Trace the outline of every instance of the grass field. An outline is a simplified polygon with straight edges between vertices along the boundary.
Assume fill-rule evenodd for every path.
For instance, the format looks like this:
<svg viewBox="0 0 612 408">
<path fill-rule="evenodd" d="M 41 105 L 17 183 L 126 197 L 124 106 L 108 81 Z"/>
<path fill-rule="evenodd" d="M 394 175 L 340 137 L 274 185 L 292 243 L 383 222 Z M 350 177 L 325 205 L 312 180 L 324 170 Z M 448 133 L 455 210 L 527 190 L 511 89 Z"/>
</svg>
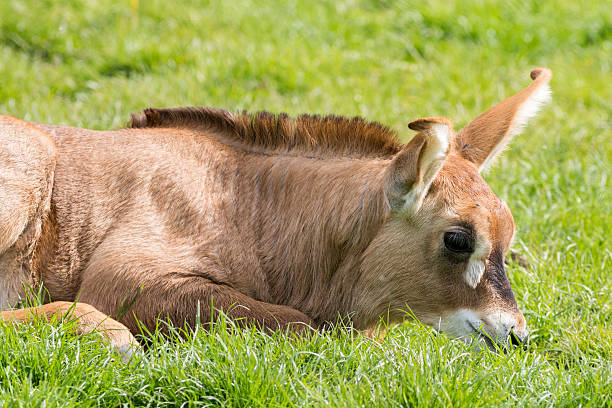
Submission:
<svg viewBox="0 0 612 408">
<path fill-rule="evenodd" d="M 408 139 L 407 122 L 422 116 L 448 115 L 460 128 L 483 110 L 528 85 L 530 68 L 543 65 L 553 69 L 553 99 L 485 178 L 512 209 L 518 229 L 514 247 L 531 263 L 528 268 L 512 266 L 508 273 L 533 335 L 528 348 L 501 355 L 490 352 L 472 353 L 466 346 L 412 322 L 393 328 L 380 344 L 345 331 L 300 342 L 247 330 L 229 336 L 226 331 L 198 332 L 174 343 L 159 339 L 126 366 L 95 337 L 72 337 L 69 325 L 0 326 L 0 406 L 322 406 L 525 407 L 548 406 L 612 407 L 612 252 L 610 248 L 612 225 L 612 8 L 607 1 L 451 1 L 447 0 L 417 1 L 217 1 L 4 0 L 0 2 L 0 112 L 29 120 L 101 129 L 121 127 L 131 113 L 150 106 L 206 105 L 232 109 L 332 113 L 363 116 L 392 126 Z"/>
</svg>

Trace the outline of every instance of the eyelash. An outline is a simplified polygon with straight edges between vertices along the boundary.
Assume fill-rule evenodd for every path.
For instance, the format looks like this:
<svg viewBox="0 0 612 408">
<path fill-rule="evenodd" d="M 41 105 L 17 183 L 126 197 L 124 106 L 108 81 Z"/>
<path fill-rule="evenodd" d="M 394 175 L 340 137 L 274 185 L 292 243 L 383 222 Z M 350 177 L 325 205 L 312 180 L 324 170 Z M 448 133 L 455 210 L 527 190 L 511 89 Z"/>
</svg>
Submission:
<svg viewBox="0 0 612 408">
<path fill-rule="evenodd" d="M 471 234 L 467 232 L 463 231 L 449 231 L 444 234 L 444 242 L 446 249 L 453 253 L 462 255 L 469 254 L 473 253 L 475 244 Z"/>
</svg>

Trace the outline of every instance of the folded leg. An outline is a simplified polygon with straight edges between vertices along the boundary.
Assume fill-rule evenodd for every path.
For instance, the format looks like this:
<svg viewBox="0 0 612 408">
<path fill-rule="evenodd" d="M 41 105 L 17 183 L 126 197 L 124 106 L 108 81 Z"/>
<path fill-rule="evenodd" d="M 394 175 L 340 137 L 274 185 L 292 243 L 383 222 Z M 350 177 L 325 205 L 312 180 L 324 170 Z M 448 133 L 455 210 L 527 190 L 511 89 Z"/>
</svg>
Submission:
<svg viewBox="0 0 612 408">
<path fill-rule="evenodd" d="M 0 311 L 0 320 L 9 323 L 24 323 L 39 319 L 50 321 L 54 320 L 59 321 L 62 319 L 76 319 L 76 328 L 77 334 L 85 334 L 97 332 L 104 336 L 116 350 L 128 357 L 138 344 L 133 336 L 125 326 L 94 308 L 90 305 L 83 303 L 74 303 L 61 301 L 57 301 L 36 307 L 5 311 Z"/>
<path fill-rule="evenodd" d="M 137 321 L 149 330 L 154 330 L 158 319 L 169 321 L 174 325 L 180 327 L 188 326 L 193 328 L 198 320 L 205 325 L 218 318 L 221 311 L 240 325 L 253 325 L 267 331 L 288 330 L 300 334 L 311 330 L 315 326 L 313 321 L 305 314 L 291 307 L 263 302 L 252 298 L 227 285 L 214 282 L 202 277 L 178 273 L 150 272 L 135 275 L 115 270 L 104 273 L 95 273 L 96 279 L 84 280 L 79 300 L 93 305 L 104 312 L 116 317 L 134 333 L 138 333 L 139 329 Z"/>
</svg>

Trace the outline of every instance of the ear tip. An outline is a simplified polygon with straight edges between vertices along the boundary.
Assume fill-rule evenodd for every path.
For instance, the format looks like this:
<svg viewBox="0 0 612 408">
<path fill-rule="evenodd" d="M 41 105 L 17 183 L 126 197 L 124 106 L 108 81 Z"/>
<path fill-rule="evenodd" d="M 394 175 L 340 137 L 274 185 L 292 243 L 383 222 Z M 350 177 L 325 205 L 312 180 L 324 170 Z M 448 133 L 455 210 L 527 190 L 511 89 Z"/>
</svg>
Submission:
<svg viewBox="0 0 612 408">
<path fill-rule="evenodd" d="M 427 118 L 421 118 L 413 121 L 408 124 L 408 126 L 411 130 L 420 131 L 424 131 L 430 129 L 433 125 L 440 124 L 447 126 L 449 129 L 453 129 L 454 125 L 450 119 L 443 117 L 429 117 Z"/>
<path fill-rule="evenodd" d="M 548 80 L 552 77 L 552 73 L 550 69 L 543 67 L 537 67 L 533 69 L 532 69 L 530 73 L 530 76 L 532 80 L 537 80 L 535 79 L 542 77 L 540 78 L 544 80 Z"/>
</svg>

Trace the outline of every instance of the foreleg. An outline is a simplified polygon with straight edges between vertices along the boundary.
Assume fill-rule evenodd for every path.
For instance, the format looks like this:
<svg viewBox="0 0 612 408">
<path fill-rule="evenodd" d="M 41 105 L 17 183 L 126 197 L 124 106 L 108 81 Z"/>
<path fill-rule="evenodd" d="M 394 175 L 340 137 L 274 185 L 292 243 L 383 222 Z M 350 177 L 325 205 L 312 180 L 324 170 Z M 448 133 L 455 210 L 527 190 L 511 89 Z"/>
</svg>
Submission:
<svg viewBox="0 0 612 408">
<path fill-rule="evenodd" d="M 301 334 L 309 331 L 315 326 L 313 321 L 305 314 L 291 307 L 258 301 L 226 285 L 216 283 L 201 277 L 195 276 L 182 277 L 178 276 L 163 276 L 153 281 L 135 282 L 120 282 L 114 287 L 84 283 L 80 299 L 97 307 L 113 316 L 122 315 L 120 321 L 134 333 L 139 333 L 138 321 L 151 332 L 156 328 L 158 319 L 169 321 L 176 326 L 182 327 L 186 325 L 193 328 L 198 320 L 206 325 L 217 320 L 221 311 L 240 325 L 253 325 L 266 331 L 287 330 Z"/>
<path fill-rule="evenodd" d="M 0 311 L 0 319 L 8 323 L 24 323 L 36 320 L 55 321 L 60 321 L 64 319 L 76 319 L 76 330 L 77 334 L 88 334 L 93 332 L 97 332 L 104 336 L 116 350 L 125 355 L 129 355 L 138 344 L 134 337 L 130 332 L 127 327 L 101 312 L 89 304 L 81 303 L 74 303 L 62 301 L 57 301 L 40 306 L 22 309 L 6 311 Z"/>
</svg>

